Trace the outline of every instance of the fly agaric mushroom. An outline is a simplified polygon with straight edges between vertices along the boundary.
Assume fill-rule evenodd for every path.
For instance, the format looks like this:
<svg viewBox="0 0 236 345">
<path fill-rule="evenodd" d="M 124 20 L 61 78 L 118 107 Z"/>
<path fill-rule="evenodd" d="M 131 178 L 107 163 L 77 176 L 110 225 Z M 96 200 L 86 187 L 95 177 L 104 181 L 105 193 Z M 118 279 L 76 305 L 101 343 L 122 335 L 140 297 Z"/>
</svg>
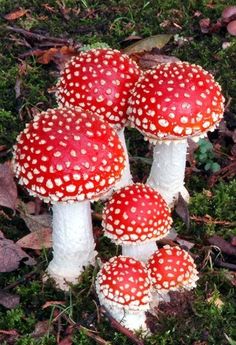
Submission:
<svg viewBox="0 0 236 345">
<path fill-rule="evenodd" d="M 114 130 L 105 122 L 96 115 L 80 109 L 60 108 L 56 109 L 50 109 L 34 117 L 33 121 L 27 125 L 23 132 L 18 136 L 14 152 L 14 169 L 20 184 L 24 185 L 31 195 L 37 196 L 44 201 L 53 203 L 53 259 L 50 263 L 48 269 L 49 275 L 54 278 L 61 288 L 66 289 L 65 280 L 69 282 L 75 282 L 83 269 L 83 267 L 93 263 L 96 252 L 94 250 L 95 245 L 92 230 L 90 202 L 109 190 L 121 176 L 125 159 L 123 150 L 118 137 Z"/>
<path fill-rule="evenodd" d="M 117 50 L 107 49 L 92 49 L 85 52 L 81 52 L 80 56 L 75 56 L 66 64 L 64 69 L 57 84 L 57 89 L 56 96 L 59 106 L 74 107 L 78 106 L 82 108 L 96 113 L 109 123 L 116 131 L 124 148 L 126 157 L 126 166 L 121 179 L 116 185 L 116 189 L 132 183 L 132 177 L 130 171 L 129 160 L 124 135 L 124 127 L 127 123 L 128 119 L 127 113 L 128 101 L 131 89 L 137 81 L 140 75 L 140 70 L 137 64 L 126 55 Z"/>
<path fill-rule="evenodd" d="M 181 291 L 185 289 L 190 290 L 196 287 L 196 282 L 199 278 L 193 258 L 184 250 L 177 246 L 173 247 L 166 245 L 164 247 L 158 250 L 149 258 L 147 266 L 151 279 L 153 288 L 152 301 L 154 305 L 159 301 L 163 299 L 168 301 L 168 291 Z"/>
<path fill-rule="evenodd" d="M 129 102 L 130 105 L 128 111 L 130 121 L 138 130 L 144 134 L 145 139 L 155 144 L 151 171 L 148 179 L 146 183 L 160 192 L 170 207 L 178 197 L 179 193 L 183 194 L 184 199 L 188 199 L 188 194 L 184 186 L 185 163 L 186 159 L 187 143 L 187 138 L 191 138 L 195 139 L 205 135 L 207 131 L 213 130 L 223 117 L 223 106 L 224 98 L 221 93 L 221 88 L 212 75 L 199 66 L 185 62 L 176 62 L 174 63 L 162 64 L 153 69 L 146 72 L 140 78 L 132 92 Z"/>
<path fill-rule="evenodd" d="M 115 319 L 125 327 L 131 330 L 136 330 L 140 329 L 145 330 L 147 329 L 145 311 L 149 309 L 151 285 L 150 279 L 144 263 L 129 257 L 123 256 L 117 256 L 119 257 L 114 257 L 104 264 L 102 268 L 99 272 L 96 281 L 96 289 L 100 303 L 100 304 L 106 308 L 114 319 Z"/>
<path fill-rule="evenodd" d="M 157 249 L 156 241 L 166 236 L 169 231 L 172 221 L 170 214 L 170 211 L 166 203 L 159 193 L 150 187 L 141 183 L 138 183 L 122 188 L 114 193 L 105 206 L 103 212 L 103 220 L 102 224 L 104 228 L 105 235 L 111 239 L 114 243 L 122 245 L 122 254 L 125 255 L 134 257 L 136 259 L 146 261 Z"/>
</svg>

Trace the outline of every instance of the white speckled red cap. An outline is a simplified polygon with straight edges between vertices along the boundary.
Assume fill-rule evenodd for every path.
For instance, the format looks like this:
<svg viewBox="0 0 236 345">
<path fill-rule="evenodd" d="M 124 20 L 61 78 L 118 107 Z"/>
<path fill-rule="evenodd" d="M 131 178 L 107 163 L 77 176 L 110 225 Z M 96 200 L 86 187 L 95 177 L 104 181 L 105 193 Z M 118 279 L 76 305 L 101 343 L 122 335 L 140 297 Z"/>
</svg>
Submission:
<svg viewBox="0 0 236 345">
<path fill-rule="evenodd" d="M 105 231 L 105 235 L 118 244 L 140 244 L 145 242 L 158 240 L 166 236 L 171 226 L 172 220 L 168 206 L 160 194 L 149 186 L 140 183 L 136 183 L 122 188 L 113 194 L 107 203 L 103 211 L 103 226 Z"/>
<path fill-rule="evenodd" d="M 160 64 L 154 69 L 145 72 L 136 85 L 129 100 L 129 109 L 128 107 L 129 118 L 132 124 L 143 133 L 146 138 L 152 142 L 159 140 L 180 140 L 189 137 L 197 137 L 211 129 L 222 119 L 224 108 L 223 106 L 224 98 L 221 92 L 221 88 L 212 75 L 199 66 L 185 62 L 174 62 L 176 63 Z"/>
<path fill-rule="evenodd" d="M 115 305 L 119 308 L 123 308 L 135 311 L 136 310 L 148 310 L 149 306 L 151 284 L 145 264 L 133 258 L 124 256 L 117 256 L 119 257 L 114 257 L 104 264 L 101 270 L 99 271 L 96 282 L 96 288 L 100 301 L 106 300 L 106 304 L 110 302 L 111 306 Z"/>
<path fill-rule="evenodd" d="M 59 108 L 57 109 L 50 109 L 40 114 L 33 119 L 20 134 L 17 139 L 17 143 L 14 150 L 14 166 L 15 172 L 20 184 L 24 185 L 31 194 L 40 198 L 47 202 L 69 202 L 96 199 L 108 190 L 120 179 L 124 166 L 125 159 L 123 150 L 118 137 L 113 129 L 97 115 L 91 113 L 80 109 Z"/>
<path fill-rule="evenodd" d="M 82 53 L 78 56 L 74 56 L 66 65 L 57 84 L 57 90 L 56 95 L 57 101 L 60 106 L 73 107 L 79 106 L 87 110 L 95 112 L 101 116 L 113 126 L 120 130 L 126 124 L 127 120 L 127 114 L 128 100 L 131 89 L 137 81 L 140 75 L 140 70 L 136 63 L 126 55 L 117 50 L 107 49 L 93 49 Z"/>
<path fill-rule="evenodd" d="M 184 250 L 177 246 L 173 247 L 167 245 L 162 248 L 158 250 L 149 258 L 147 266 L 152 282 L 154 289 L 161 291 L 188 289 L 189 290 L 196 286 L 196 282 L 198 279 L 198 273 L 194 261 L 190 255 Z"/>
</svg>

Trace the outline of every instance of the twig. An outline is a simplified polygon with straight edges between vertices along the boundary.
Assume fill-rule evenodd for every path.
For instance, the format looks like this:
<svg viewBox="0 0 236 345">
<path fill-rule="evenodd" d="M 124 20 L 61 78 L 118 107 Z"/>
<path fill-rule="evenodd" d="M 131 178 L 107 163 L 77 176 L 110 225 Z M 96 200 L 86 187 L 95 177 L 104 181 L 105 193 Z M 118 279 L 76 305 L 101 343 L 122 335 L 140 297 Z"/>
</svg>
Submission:
<svg viewBox="0 0 236 345">
<path fill-rule="evenodd" d="M 69 324 L 77 329 L 77 330 L 82 331 L 89 337 L 96 341 L 96 343 L 100 344 L 101 345 L 111 345 L 111 343 L 110 342 L 105 340 L 98 335 L 96 333 L 77 323 L 76 323 L 67 316 L 68 315 L 62 314 L 62 316 Z"/>
<path fill-rule="evenodd" d="M 109 320 L 111 327 L 112 327 L 118 331 L 123 334 L 131 340 L 136 344 L 139 345 L 144 345 L 144 342 L 136 336 L 133 332 L 128 329 L 124 327 L 117 321 L 116 321 L 106 309 L 102 307 L 100 307 L 100 309 L 101 313 L 105 315 Z"/>
<path fill-rule="evenodd" d="M 219 259 L 216 259 L 214 262 L 217 267 L 225 268 L 233 271 L 236 271 L 236 264 L 232 264 L 232 263 L 225 262 Z"/>
<path fill-rule="evenodd" d="M 26 37 L 31 38 L 33 38 L 39 41 L 51 41 L 56 43 L 69 44 L 71 45 L 73 41 L 70 39 L 59 38 L 55 37 L 47 36 L 23 29 L 18 27 L 6 26 L 6 29 L 21 34 Z"/>
<path fill-rule="evenodd" d="M 38 272 L 34 271 L 31 271 L 33 272 L 30 272 L 26 274 L 21 278 L 15 282 L 6 286 L 6 287 L 2 289 L 4 290 L 9 290 L 17 286 L 21 283 L 25 281 L 29 278 L 33 276 Z"/>
<path fill-rule="evenodd" d="M 190 215 L 190 219 L 198 223 L 215 224 L 227 226 L 235 226 L 236 224 L 236 222 L 231 222 L 223 220 L 216 220 L 210 217 L 206 216 L 201 217 L 199 216 L 192 215 L 191 217 Z"/>
</svg>

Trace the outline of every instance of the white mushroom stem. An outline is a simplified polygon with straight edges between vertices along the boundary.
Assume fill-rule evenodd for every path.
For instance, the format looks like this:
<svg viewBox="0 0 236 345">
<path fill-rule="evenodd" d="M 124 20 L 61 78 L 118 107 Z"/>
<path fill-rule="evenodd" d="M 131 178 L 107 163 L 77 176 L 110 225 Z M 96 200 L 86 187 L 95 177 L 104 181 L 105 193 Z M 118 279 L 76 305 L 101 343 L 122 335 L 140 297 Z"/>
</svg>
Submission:
<svg viewBox="0 0 236 345">
<path fill-rule="evenodd" d="M 89 201 L 84 201 L 82 202 L 77 202 L 70 204 L 60 203 L 53 205 L 53 232 L 52 236 L 53 244 L 53 259 L 50 263 L 47 270 L 48 274 L 57 282 L 58 286 L 64 290 L 68 289 L 66 282 L 76 283 L 78 278 L 85 267 L 94 263 L 96 252 L 94 249 L 95 245 L 92 229 L 91 210 Z"/>
<path fill-rule="evenodd" d="M 147 181 L 148 185 L 160 192 L 160 193 L 170 207 L 172 207 L 178 197 L 178 194 L 181 193 L 184 199 L 188 202 L 189 200 L 189 195 L 184 185 L 185 168 L 186 164 L 187 145 L 187 141 L 188 140 L 184 139 L 180 141 L 172 141 L 167 144 L 164 142 L 157 142 L 154 148 L 153 155 L 153 161 L 150 174 Z"/>
<path fill-rule="evenodd" d="M 127 256 L 129 256 L 141 261 L 146 262 L 147 262 L 149 258 L 153 253 L 157 251 L 158 248 L 155 241 L 151 241 L 143 244 L 136 244 L 126 245 L 122 245 L 122 255 Z"/>
<path fill-rule="evenodd" d="M 122 129 L 117 131 L 118 136 L 123 147 L 125 155 L 125 167 L 123 171 L 121 179 L 116 183 L 114 189 L 116 190 L 126 186 L 132 184 L 133 180 L 132 181 L 132 176 L 130 170 L 129 157 L 126 144 L 124 133 L 124 126 Z"/>
<path fill-rule="evenodd" d="M 139 331 L 137 330 L 147 331 L 146 319 L 145 310 L 140 309 L 139 311 L 135 310 L 129 310 L 126 308 L 118 307 L 117 305 L 113 305 L 109 302 L 107 303 L 102 297 L 102 303 L 101 303 L 113 318 L 126 328 L 132 331 Z"/>
</svg>

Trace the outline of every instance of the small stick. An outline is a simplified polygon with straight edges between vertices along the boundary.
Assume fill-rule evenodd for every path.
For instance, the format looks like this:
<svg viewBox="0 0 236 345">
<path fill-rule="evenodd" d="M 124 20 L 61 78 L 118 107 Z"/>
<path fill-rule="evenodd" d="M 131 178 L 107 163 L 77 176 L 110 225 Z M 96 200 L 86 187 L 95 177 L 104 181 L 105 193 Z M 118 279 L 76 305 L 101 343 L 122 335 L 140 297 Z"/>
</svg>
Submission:
<svg viewBox="0 0 236 345">
<path fill-rule="evenodd" d="M 217 267 L 226 268 L 233 271 L 236 271 L 236 264 L 234 264 L 221 261 L 223 260 L 218 259 L 217 258 L 214 262 Z"/>
<path fill-rule="evenodd" d="M 83 326 L 77 323 L 76 323 L 67 316 L 68 315 L 62 314 L 62 316 L 70 325 L 74 327 L 80 331 L 82 331 L 89 337 L 96 341 L 96 343 L 100 344 L 101 345 L 111 345 L 111 343 L 110 342 L 105 340 L 95 333 L 94 331 L 90 330 Z"/>
<path fill-rule="evenodd" d="M 15 282 L 11 284 L 10 284 L 3 288 L 3 290 L 9 290 L 17 286 L 21 283 L 23 282 L 29 278 L 33 276 L 38 272 L 34 271 L 31 271 L 33 272 L 30 272 L 26 274 L 21 278 Z"/>
<path fill-rule="evenodd" d="M 73 40 L 60 38 L 54 37 L 46 36 L 30 31 L 23 29 L 18 27 L 6 26 L 6 29 L 23 35 L 29 38 L 33 38 L 38 40 L 39 41 L 52 41 L 56 43 L 71 44 Z"/>
</svg>

